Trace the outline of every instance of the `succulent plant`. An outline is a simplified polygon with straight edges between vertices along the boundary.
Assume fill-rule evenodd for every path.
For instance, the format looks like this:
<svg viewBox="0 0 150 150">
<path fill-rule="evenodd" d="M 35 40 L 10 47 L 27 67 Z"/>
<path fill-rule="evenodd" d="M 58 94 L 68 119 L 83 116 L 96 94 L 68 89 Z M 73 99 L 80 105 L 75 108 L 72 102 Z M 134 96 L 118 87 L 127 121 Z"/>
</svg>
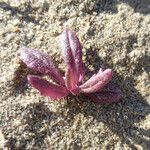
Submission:
<svg viewBox="0 0 150 150">
<path fill-rule="evenodd" d="M 78 95 L 81 93 L 85 94 L 90 97 L 93 101 L 100 103 L 108 103 L 117 102 L 121 99 L 122 95 L 121 91 L 118 87 L 111 83 L 109 83 L 112 78 L 113 72 L 112 74 L 112 69 L 108 69 L 104 70 L 100 69 L 97 74 L 95 74 L 88 80 L 84 82 L 83 82 L 85 74 L 85 70 L 84 65 L 82 59 L 82 47 L 77 36 L 74 32 L 69 29 L 65 29 L 63 33 L 59 36 L 59 44 L 61 51 L 62 56 L 67 67 L 66 69 L 65 76 L 63 76 L 59 70 L 55 65 L 53 62 L 52 58 L 48 55 L 35 49 L 32 49 L 24 48 L 20 50 L 20 58 L 27 66 L 28 67 L 33 69 L 43 74 L 49 76 L 56 83 L 52 83 L 43 78 L 43 76 L 33 75 L 29 75 L 27 76 L 28 82 L 29 84 L 38 90 L 41 94 L 41 95 L 48 96 L 55 99 L 60 99 L 66 96 L 71 93 L 74 95 Z"/>
</svg>

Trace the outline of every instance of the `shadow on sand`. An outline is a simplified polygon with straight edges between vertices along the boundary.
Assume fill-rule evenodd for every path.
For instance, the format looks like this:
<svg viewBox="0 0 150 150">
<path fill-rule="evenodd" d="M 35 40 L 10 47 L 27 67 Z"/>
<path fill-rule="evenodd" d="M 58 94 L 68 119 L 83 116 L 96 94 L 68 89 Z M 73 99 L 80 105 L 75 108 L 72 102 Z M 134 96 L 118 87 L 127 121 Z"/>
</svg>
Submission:
<svg viewBox="0 0 150 150">
<path fill-rule="evenodd" d="M 88 7 L 83 10 L 86 13 L 90 14 L 94 12 L 97 12 L 98 14 L 104 12 L 109 13 L 109 12 L 113 13 L 117 13 L 118 12 L 117 7 L 118 4 L 124 3 L 131 6 L 134 10 L 136 12 L 138 12 L 145 15 L 150 13 L 150 1 L 148 0 L 113 0 L 94 0 L 93 3 L 94 5 L 92 10 Z M 12 15 L 13 16 L 17 16 L 21 15 L 22 19 L 20 20 L 27 22 L 31 22 L 36 24 L 40 24 L 39 23 L 40 18 L 37 19 L 39 20 L 36 20 L 33 14 L 37 11 L 38 8 L 33 8 L 31 2 L 29 1 L 25 3 L 25 8 L 23 11 L 22 9 L 18 7 L 14 7 L 5 2 L 0 2 L 0 8 L 1 8 L 6 11 L 10 11 Z M 46 11 L 46 13 L 49 9 L 49 7 L 50 7 L 48 2 L 44 1 L 42 9 L 44 9 L 41 11 Z M 69 4 L 75 6 L 75 2 L 74 3 L 73 1 Z M 78 6 L 78 2 L 76 5 Z M 87 6 L 89 6 L 88 3 Z"/>
<path fill-rule="evenodd" d="M 148 72 L 148 64 L 144 61 L 147 61 L 148 57 L 146 53 L 136 61 L 139 65 L 135 65 L 135 69 L 131 68 L 127 66 L 130 62 L 128 56 L 121 62 L 119 62 L 120 67 L 126 67 L 126 72 L 130 73 L 130 76 L 119 75 L 114 71 L 114 78 L 113 82 L 117 83 L 122 89 L 123 93 L 123 98 L 121 102 L 115 104 L 99 105 L 90 101 L 91 99 L 83 95 L 77 97 L 73 96 L 68 96 L 66 104 L 63 109 L 64 111 L 69 110 L 66 117 L 62 114 L 55 114 L 43 103 L 30 104 L 27 108 L 30 109 L 25 114 L 23 118 L 24 122 L 28 127 L 22 132 L 29 132 L 33 134 L 33 137 L 26 140 L 22 137 L 20 141 L 21 143 L 25 143 L 29 142 L 30 143 L 33 138 L 35 141 L 35 146 L 40 147 L 38 143 L 45 142 L 39 139 L 44 139 L 47 135 L 51 136 L 46 129 L 41 133 L 39 135 L 38 131 L 41 131 L 43 124 L 43 120 L 48 127 L 50 122 L 61 115 L 62 119 L 67 121 L 70 126 L 74 121 L 74 117 L 78 114 L 82 114 L 88 118 L 92 116 L 94 120 L 98 122 L 102 122 L 115 134 L 120 138 L 122 144 L 126 144 L 132 149 L 137 149 L 135 145 L 140 145 L 144 149 L 150 148 L 150 143 L 148 140 L 150 137 L 150 130 L 143 129 L 139 127 L 135 126 L 135 123 L 140 123 L 150 112 L 150 106 L 137 90 L 135 88 L 135 81 L 134 76 L 140 75 L 143 67 L 145 72 Z M 92 71 L 87 67 L 86 68 L 86 75 L 90 76 L 95 73 L 99 70 L 100 66 L 114 68 L 113 64 L 108 64 L 102 60 L 99 56 L 98 52 L 99 50 L 92 48 L 86 50 L 86 66 L 91 65 L 92 65 L 94 71 Z M 16 73 L 14 80 L 18 79 L 22 72 L 22 76 L 19 81 L 20 85 L 16 82 L 14 93 L 15 93 L 22 88 L 24 89 L 18 93 L 22 93 L 26 88 L 26 81 L 23 79 L 27 76 L 27 72 L 23 73 L 22 69 L 27 69 L 22 62 Z M 12 139 L 10 138 L 7 143 L 7 146 L 10 147 L 16 148 L 15 146 L 18 139 Z M 130 47 L 132 48 L 132 44 L 129 38 Z M 53 130 L 56 130 L 59 126 L 53 128 Z M 108 59 L 112 59 L 111 56 L 108 56 Z M 20 148 L 23 148 L 26 144 L 22 147 L 20 143 Z M 72 118 L 69 121 L 68 118 Z M 22 83 L 23 80 L 25 83 Z M 133 37 L 127 37 L 132 38 Z"/>
<path fill-rule="evenodd" d="M 120 138 L 122 144 L 126 144 L 132 149 L 137 149 L 135 145 L 140 145 L 143 149 L 147 149 L 150 145 L 148 138 L 150 138 L 150 130 L 143 129 L 134 125 L 138 123 L 145 119 L 145 118 L 150 112 L 150 106 L 137 90 L 135 88 L 134 83 L 134 79 L 131 75 L 124 79 L 124 76 L 117 75 L 115 72 L 115 81 L 122 89 L 124 96 L 120 103 L 105 105 L 101 105 L 91 102 L 91 99 L 83 95 L 77 97 L 73 96 L 69 96 L 63 110 L 69 110 L 66 117 L 62 114 L 58 114 L 51 112 L 50 108 L 49 108 L 42 102 L 31 104 L 25 108 L 25 112 L 23 118 L 21 119 L 23 124 L 26 124 L 26 126 L 22 132 L 23 133 L 32 133 L 32 136 L 28 136 L 28 139 L 24 139 L 23 135 L 18 135 L 20 138 L 19 143 L 19 148 L 26 149 L 27 143 L 34 143 L 33 147 L 34 146 L 40 148 L 43 144 L 46 137 L 52 135 L 47 131 L 50 131 L 49 129 L 43 128 L 43 125 L 50 126 L 50 122 L 53 121 L 61 115 L 62 119 L 67 121 L 67 124 L 74 124 L 74 118 L 78 113 L 82 114 L 87 118 L 91 117 L 98 122 L 102 122 L 115 134 Z M 91 75 L 99 69 L 99 66 L 103 66 L 113 68 L 113 66 L 107 64 L 100 58 L 97 50 L 90 48 L 92 49 L 87 49 L 86 54 L 86 65 L 93 64 L 94 72 L 93 72 L 86 68 L 86 74 Z M 16 144 L 18 140 L 16 137 L 14 139 L 13 137 L 7 138 L 7 134 L 6 137 L 8 140 L 6 146 L 13 150 L 17 149 Z M 63 125 L 59 125 L 51 127 L 51 131 L 62 130 L 59 127 Z M 138 61 L 143 61 L 143 58 Z M 79 150 L 83 147 L 78 147 Z M 34 142 L 31 141 L 34 139 Z"/>
<path fill-rule="evenodd" d="M 144 149 L 150 148 L 150 142 L 146 139 L 150 139 L 150 129 L 143 129 L 139 127 L 135 126 L 135 123 L 140 123 L 150 112 L 150 106 L 137 90 L 135 88 L 135 81 L 133 77 L 135 74 L 139 76 L 142 70 L 138 64 L 143 64 L 142 68 L 148 73 L 148 68 L 145 58 L 147 61 L 147 55 L 144 56 L 140 58 L 139 57 L 136 67 L 138 69 L 133 72 L 132 76 L 128 76 L 125 78 L 122 74 L 122 76 L 115 73 L 115 82 L 121 87 L 124 94 L 124 98 L 120 103 L 108 105 L 99 105 L 89 101 L 89 98 L 82 95 L 78 97 L 72 97 L 73 100 L 67 102 L 66 106 L 69 110 L 68 114 L 69 118 L 72 118 L 72 123 L 75 116 L 80 113 L 87 117 L 91 116 L 98 122 L 102 122 L 115 134 L 120 138 L 122 144 L 126 144 L 132 149 L 137 149 L 135 145 L 138 144 Z M 57 115 L 50 111 L 48 107 L 42 103 L 38 103 L 36 104 L 30 104 L 28 112 L 24 116 L 23 120 L 27 127 L 25 130 L 33 133 L 33 136 L 27 140 L 23 139 L 20 141 L 25 145 L 20 145 L 21 148 L 25 148 L 27 141 L 29 144 L 31 140 L 35 139 L 35 146 L 40 147 L 40 143 L 42 143 L 46 136 L 51 134 L 46 132 L 49 130 L 41 130 L 43 125 L 42 122 L 45 121 L 45 124 L 49 125 L 50 121 L 55 119 Z M 117 3 L 126 3 L 134 8 L 135 12 L 138 12 L 144 14 L 150 14 L 149 4 L 150 6 L 150 1 L 146 0 L 141 1 L 139 0 L 127 0 L 129 1 L 119 0 L 121 1 L 98 0 L 96 4 L 97 9 L 92 11 L 96 11 L 101 14 L 102 11 L 117 13 Z M 90 48 L 86 52 L 86 59 L 87 67 L 90 63 L 95 71 L 98 71 L 99 67 L 102 65 L 106 67 L 114 68 L 112 64 L 107 64 L 99 57 L 98 50 Z M 18 8 L 10 6 L 4 2 L 0 2 L 0 8 L 6 11 L 11 11 L 12 15 L 16 15 L 21 14 L 24 20 L 29 22 L 39 23 L 29 15 L 33 11 L 31 6 L 27 6 L 29 8 L 23 11 Z M 16 149 L 15 145 L 18 139 L 13 137 L 8 139 L 7 146 L 11 149 Z M 26 82 L 26 80 L 24 80 L 26 73 L 20 81 L 25 81 L 25 82 L 18 82 L 23 86 L 23 90 L 25 90 Z M 16 80 L 20 74 L 22 66 L 17 70 L 15 80 Z M 17 82 L 15 89 L 14 93 L 20 89 Z M 87 68 L 87 73 L 90 77 L 93 72 L 92 72 Z M 126 67 L 126 63 L 123 63 L 122 66 Z M 127 72 L 131 69 L 127 67 Z M 41 131 L 41 133 L 38 132 Z"/>
<path fill-rule="evenodd" d="M 137 144 L 139 145 L 144 149 L 148 149 L 146 148 L 150 147 L 150 143 L 148 139 L 150 138 L 150 129 L 143 129 L 134 125 L 136 123 L 138 123 L 144 119 L 150 112 L 150 106 L 137 90 L 135 88 L 134 79 L 131 75 L 126 78 L 115 73 L 116 82 L 122 89 L 124 97 L 120 103 L 105 105 L 100 105 L 90 102 L 89 104 L 89 98 L 87 97 L 81 97 L 83 96 L 76 98 L 75 97 L 72 99 L 78 99 L 74 101 L 68 101 L 68 107 L 70 111 L 67 115 L 71 115 L 71 118 L 75 118 L 73 117 L 78 113 L 85 114 L 83 115 L 87 117 L 91 116 L 99 122 L 103 122 L 107 127 L 119 137 L 123 145 L 125 143 L 132 149 L 138 149 L 134 146 Z M 113 68 L 113 66 L 107 64 L 100 58 L 97 50 L 89 49 L 88 48 L 86 55 L 86 62 L 90 64 L 91 66 L 93 63 L 93 68 L 98 71 L 99 69 L 98 65 L 99 66 L 104 65 L 102 66 Z M 85 74 L 93 74 L 93 72 L 91 72 L 87 67 L 87 73 Z M 146 61 L 145 64 L 144 62 L 146 71 L 147 71 Z M 142 63 L 140 61 L 143 61 L 143 59 L 140 59 L 138 63 Z M 140 68 L 137 65 L 138 69 L 137 72 Z M 82 107 L 80 106 L 85 105 Z"/>
<path fill-rule="evenodd" d="M 93 12 L 97 12 L 98 14 L 103 12 L 110 13 L 116 13 L 118 12 L 117 5 L 123 3 L 124 3 L 130 6 L 134 9 L 134 12 L 138 12 L 142 14 L 146 14 L 145 15 L 150 13 L 150 1 L 148 0 L 121 0 L 94 0 L 93 2 L 94 4 L 92 8 L 92 11 L 88 6 L 90 5 L 87 5 L 87 9 L 86 6 L 84 10 L 86 12 L 84 13 L 92 14 Z M 90 4 L 90 1 L 89 2 Z"/>
</svg>

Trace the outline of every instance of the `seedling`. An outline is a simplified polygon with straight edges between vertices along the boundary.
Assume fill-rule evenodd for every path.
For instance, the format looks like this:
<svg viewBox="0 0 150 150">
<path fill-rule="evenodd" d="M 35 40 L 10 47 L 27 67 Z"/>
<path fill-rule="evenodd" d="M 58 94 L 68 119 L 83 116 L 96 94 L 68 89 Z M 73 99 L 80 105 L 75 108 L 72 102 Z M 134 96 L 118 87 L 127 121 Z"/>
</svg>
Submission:
<svg viewBox="0 0 150 150">
<path fill-rule="evenodd" d="M 34 49 L 26 49 L 28 48 L 21 49 L 20 56 L 21 60 L 27 65 L 27 67 L 31 68 L 43 74 L 48 76 L 55 81 L 56 84 L 50 82 L 45 79 L 41 76 L 35 75 L 29 75 L 27 76 L 28 82 L 29 84 L 38 90 L 41 94 L 41 95 L 48 96 L 54 99 L 60 99 L 66 96 L 70 93 L 74 95 L 78 95 L 81 93 L 83 93 L 90 97 L 94 101 L 100 103 L 108 103 L 117 102 L 121 99 L 122 95 L 121 91 L 118 87 L 114 85 L 109 83 L 112 78 L 113 72 L 112 74 L 112 69 L 108 69 L 104 70 L 100 69 L 97 74 L 94 74 L 90 79 L 85 82 L 83 82 L 85 74 L 84 63 L 83 65 L 82 56 L 82 47 L 77 36 L 74 32 L 69 29 L 65 29 L 63 33 L 59 36 L 59 44 L 61 51 L 62 56 L 67 67 L 66 69 L 65 76 L 63 76 L 59 70 L 55 65 L 52 60 L 52 58 L 48 55 L 44 53 Z"/>
</svg>

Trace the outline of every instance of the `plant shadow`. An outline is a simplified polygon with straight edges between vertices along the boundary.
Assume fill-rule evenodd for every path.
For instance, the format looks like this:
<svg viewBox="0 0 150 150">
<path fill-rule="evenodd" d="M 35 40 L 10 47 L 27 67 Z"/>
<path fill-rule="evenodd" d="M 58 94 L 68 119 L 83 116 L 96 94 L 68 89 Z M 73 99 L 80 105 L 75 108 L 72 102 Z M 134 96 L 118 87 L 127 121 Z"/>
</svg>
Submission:
<svg viewBox="0 0 150 150">
<path fill-rule="evenodd" d="M 134 75 L 139 75 L 143 72 L 139 72 L 140 69 L 138 65 L 136 65 L 137 70 L 136 68 L 133 72 L 132 76 L 124 77 L 123 75 L 119 75 L 116 71 L 114 77 L 114 82 L 118 84 L 122 89 L 124 97 L 121 102 L 115 104 L 103 105 L 99 105 L 90 101 L 92 100 L 83 95 L 77 97 L 73 96 L 69 96 L 69 100 L 67 102 L 66 106 L 68 111 L 66 116 L 62 115 L 62 119 L 67 120 L 67 124 L 71 123 L 72 124 L 76 115 L 80 113 L 87 117 L 87 118 L 91 116 L 98 122 L 102 122 L 115 134 L 120 138 L 122 144 L 126 144 L 132 149 L 137 149 L 135 145 L 140 145 L 143 149 L 147 149 L 150 145 L 149 141 L 146 139 L 150 138 L 150 131 L 148 128 L 147 130 L 136 126 L 135 123 L 140 123 L 146 116 L 150 114 L 150 106 L 137 90 L 135 88 L 135 82 Z M 24 114 L 22 119 L 22 123 L 26 125 L 22 133 L 29 133 L 33 136 L 28 136 L 28 140 L 24 138 L 23 135 L 19 135 L 20 140 L 19 145 L 20 149 L 27 148 L 27 143 L 31 143 L 34 138 L 34 146 L 40 148 L 40 147 L 46 138 L 46 136 L 51 136 L 50 130 L 51 131 L 61 130 L 61 125 L 57 124 L 56 126 L 50 126 L 50 122 L 55 120 L 60 114 L 56 114 L 49 109 L 43 102 L 38 102 L 40 103 L 29 104 L 23 111 Z M 99 66 L 114 68 L 113 64 L 107 63 L 105 62 L 99 57 L 98 50 L 94 48 L 86 49 L 86 76 L 88 73 L 89 77 L 94 73 L 95 73 L 99 70 Z M 15 82 L 14 89 L 14 93 L 22 93 L 26 88 L 27 81 L 25 79 L 27 74 L 31 73 L 35 74 L 25 66 L 21 61 L 19 66 L 15 73 L 14 84 Z M 18 141 L 17 136 L 15 137 L 10 137 L 7 142 L 6 146 L 11 149 L 16 149 L 16 144 Z M 147 73 L 148 67 L 143 61 L 147 60 L 147 55 L 144 55 L 137 60 L 146 67 L 140 65 Z M 92 64 L 93 72 L 87 67 Z M 126 66 L 127 63 L 120 63 L 121 67 Z M 44 125 L 49 126 L 50 129 L 43 128 Z M 130 72 L 130 68 L 126 71 Z M 132 47 L 132 43 L 130 46 Z M 15 81 L 18 80 L 18 82 Z"/>
<path fill-rule="evenodd" d="M 110 130 L 120 138 L 122 144 L 126 144 L 132 149 L 137 149 L 135 145 L 140 145 L 143 149 L 147 149 L 150 145 L 149 141 L 146 139 L 150 138 L 150 130 L 137 127 L 136 123 L 139 123 L 146 118 L 146 116 L 150 114 L 150 106 L 142 96 L 135 88 L 135 82 L 134 75 L 139 76 L 138 75 L 142 74 L 142 67 L 147 74 L 149 69 L 147 62 L 148 58 L 147 52 L 142 56 L 137 59 L 137 64 L 134 64 L 135 66 L 134 70 L 128 66 L 129 62 L 128 54 L 123 61 L 119 62 L 119 65 L 126 68 L 126 72 L 128 72 L 132 75 L 128 76 L 120 75 L 114 70 L 114 80 L 112 81 L 120 86 L 123 92 L 123 98 L 121 102 L 115 104 L 103 105 L 99 105 L 95 103 L 91 102 L 90 103 L 91 99 L 83 95 L 77 97 L 73 96 L 69 96 L 69 100 L 67 102 L 66 106 L 69 111 L 68 112 L 66 118 L 63 116 L 67 121 L 73 123 L 74 118 L 77 114 L 81 113 L 86 117 L 92 116 L 97 122 L 101 122 L 105 124 Z M 88 75 L 88 78 L 98 71 L 100 67 L 105 68 L 115 68 L 114 64 L 102 60 L 99 56 L 98 49 L 94 48 L 90 48 L 86 50 L 85 58 L 86 66 L 86 75 Z M 21 89 L 26 90 L 25 86 L 27 82 L 24 79 L 28 73 L 33 71 L 29 70 L 27 72 L 27 67 L 21 62 L 21 63 L 16 72 L 16 76 L 13 81 L 15 81 L 21 77 L 19 84 L 16 81 L 16 86 L 14 86 L 14 93 L 17 93 L 18 89 L 22 93 Z M 37 123 L 41 124 L 42 120 L 41 121 L 31 118 L 43 118 L 38 116 L 37 112 L 41 109 L 47 113 L 46 107 L 44 104 L 38 103 L 36 104 L 32 104 L 31 108 L 28 113 L 24 118 L 28 117 L 28 114 L 33 114 L 32 112 L 33 110 L 35 115 L 36 113 L 38 117 L 33 117 L 26 119 L 26 124 L 31 128 L 33 128 L 32 125 Z M 127 41 L 128 41 L 126 49 L 129 54 L 133 49 L 133 43 L 137 41 L 134 36 L 129 36 Z M 38 134 L 36 130 L 33 130 L 34 136 L 38 144 Z M 108 53 L 108 59 L 112 59 Z M 88 66 L 92 65 L 92 71 Z M 43 135 L 47 134 L 45 130 Z M 68 121 L 67 118 L 72 118 Z M 120 41 L 126 41 L 124 39 Z M 51 116 L 50 114 L 46 116 Z M 49 122 L 49 118 L 47 121 Z M 109 49 L 108 52 L 109 54 Z M 40 124 L 39 127 L 40 129 Z"/>
<path fill-rule="evenodd" d="M 139 145 L 144 149 L 148 149 L 146 148 L 150 147 L 150 143 L 148 139 L 150 138 L 150 131 L 148 128 L 147 130 L 136 126 L 135 123 L 140 123 L 146 116 L 150 114 L 150 106 L 142 96 L 135 88 L 135 81 L 133 77 L 129 75 L 126 79 L 123 75 L 118 75 L 115 71 L 115 76 L 114 74 L 115 79 L 113 82 L 117 83 L 121 88 L 123 92 L 123 98 L 121 102 L 115 104 L 111 104 L 101 105 L 91 102 L 89 102 L 90 98 L 83 96 L 78 97 L 73 97 L 75 100 L 67 102 L 67 106 L 69 110 L 70 110 L 68 114 L 72 119 L 79 113 L 84 114 L 84 116 L 88 118 L 90 116 L 91 116 L 98 122 L 102 122 L 115 134 L 120 138 L 122 144 L 126 144 L 132 149 L 137 149 L 135 145 Z M 97 71 L 99 70 L 99 66 L 103 66 L 107 67 L 114 68 L 113 65 L 108 64 L 106 63 L 99 57 L 98 50 L 94 49 L 90 48 L 92 49 L 87 49 L 86 54 L 86 58 L 87 66 L 93 64 L 92 67 Z M 92 75 L 96 71 L 90 71 L 88 67 L 86 67 L 86 74 Z"/>
</svg>

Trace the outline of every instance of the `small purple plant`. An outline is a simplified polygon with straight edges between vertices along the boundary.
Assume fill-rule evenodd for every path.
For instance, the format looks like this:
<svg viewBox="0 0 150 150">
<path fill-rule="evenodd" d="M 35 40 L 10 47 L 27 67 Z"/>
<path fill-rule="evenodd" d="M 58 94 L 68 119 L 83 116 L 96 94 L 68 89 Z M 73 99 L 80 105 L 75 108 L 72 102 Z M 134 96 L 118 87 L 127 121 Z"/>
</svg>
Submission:
<svg viewBox="0 0 150 150">
<path fill-rule="evenodd" d="M 88 80 L 84 83 L 83 84 L 83 80 L 85 72 L 84 65 L 82 59 L 82 47 L 77 36 L 74 32 L 69 29 L 65 29 L 63 33 L 59 36 L 59 45 L 61 49 L 61 53 L 65 62 L 67 66 L 67 69 L 65 73 L 65 77 L 61 74 L 59 70 L 54 64 L 51 57 L 37 50 L 33 49 L 26 49 L 28 48 L 21 49 L 21 54 L 20 58 L 28 67 L 33 69 L 43 74 L 43 75 L 47 75 L 54 80 L 56 84 L 50 82 L 42 78 L 42 76 L 34 75 L 28 75 L 27 78 L 29 83 L 41 93 L 41 95 L 48 96 L 55 99 L 59 99 L 64 97 L 71 93 L 74 95 L 78 95 L 81 93 L 83 93 L 90 97 L 93 101 L 101 103 L 108 103 L 117 102 L 121 99 L 122 95 L 121 91 L 118 87 L 114 85 L 109 83 L 109 82 L 112 78 L 112 71 L 113 70 L 109 69 L 104 70 L 100 69 L 97 74 L 95 74 Z"/>
</svg>

